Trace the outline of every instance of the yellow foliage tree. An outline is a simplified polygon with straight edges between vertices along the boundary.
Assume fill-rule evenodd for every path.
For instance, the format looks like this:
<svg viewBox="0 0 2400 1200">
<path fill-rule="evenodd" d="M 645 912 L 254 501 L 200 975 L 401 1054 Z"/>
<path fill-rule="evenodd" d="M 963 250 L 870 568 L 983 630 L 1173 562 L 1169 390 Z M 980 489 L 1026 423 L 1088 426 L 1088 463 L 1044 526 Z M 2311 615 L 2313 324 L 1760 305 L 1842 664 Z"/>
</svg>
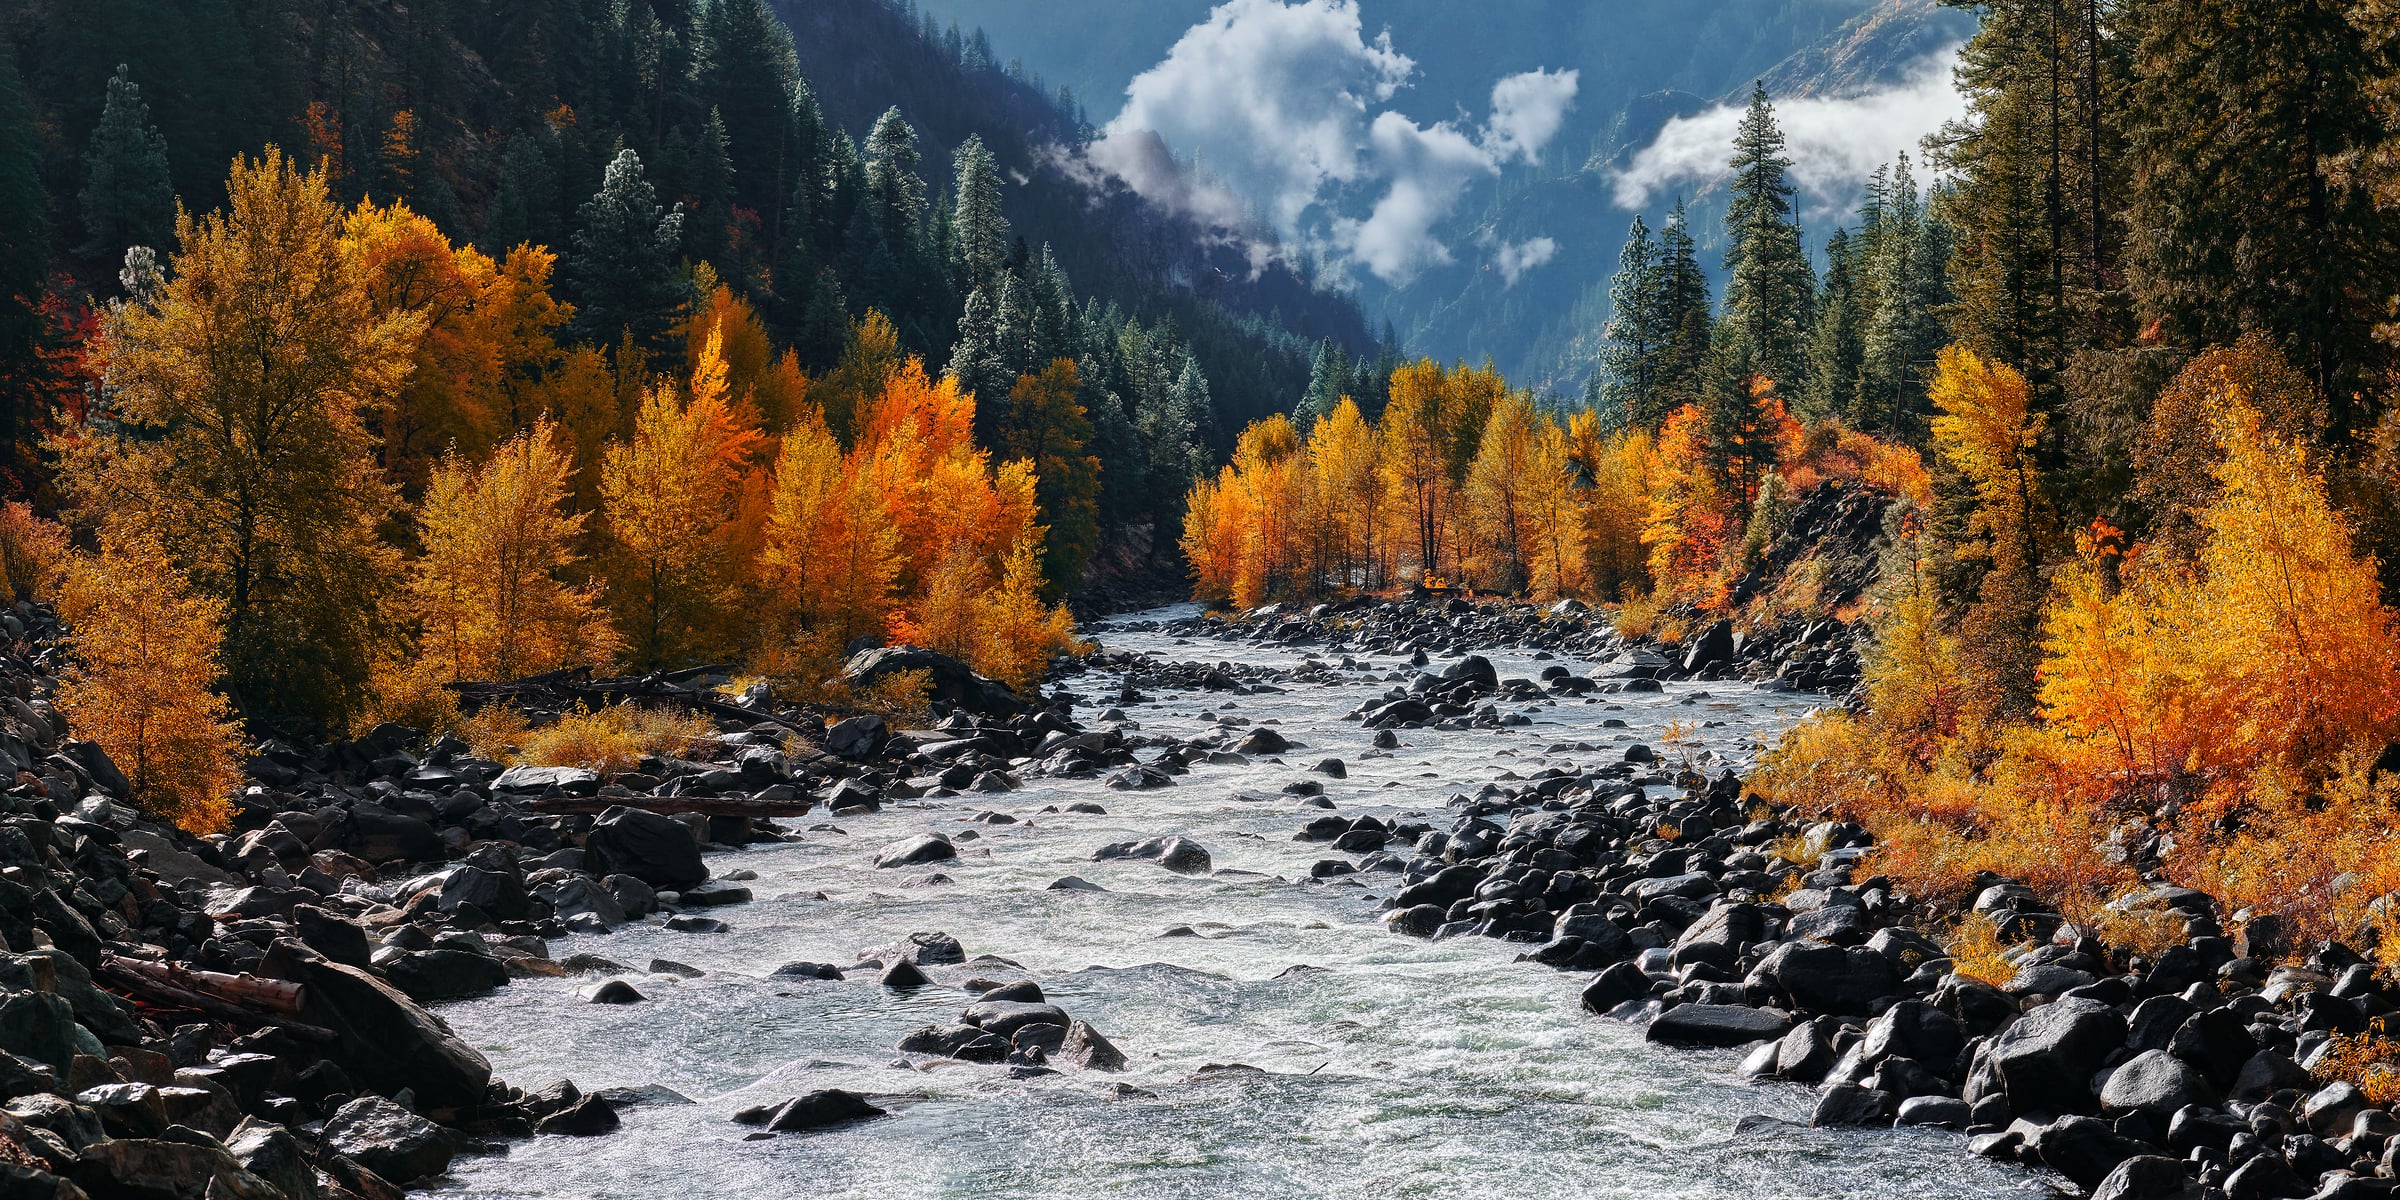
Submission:
<svg viewBox="0 0 2400 1200">
<path fill-rule="evenodd" d="M 785 434 L 775 471 L 773 501 L 763 557 L 777 596 L 790 606 L 804 627 L 838 645 L 881 627 L 889 608 L 900 569 L 899 536 L 882 502 L 863 473 L 854 472 L 823 420 L 810 413 Z"/>
<path fill-rule="evenodd" d="M 724 542 L 734 522 L 734 504 L 747 464 L 764 442 L 758 432 L 741 421 L 729 404 L 725 368 L 712 333 L 690 377 L 688 399 L 669 383 L 658 383 L 643 401 L 630 442 L 607 448 L 599 486 L 607 529 L 616 551 L 612 565 L 614 610 L 631 661 L 646 669 L 682 662 L 729 646 L 729 606 L 734 598 L 733 563 Z"/>
<path fill-rule="evenodd" d="M 195 834 L 221 833 L 229 821 L 231 792 L 240 782 L 241 733 L 224 698 L 211 689 L 217 676 L 223 601 L 194 590 L 161 547 L 139 537 L 105 537 L 99 555 L 76 560 L 68 570 L 58 600 L 70 627 L 77 664 L 62 685 L 56 702 L 77 734 L 98 744 L 127 776 L 135 803 Z"/>
<path fill-rule="evenodd" d="M 370 670 L 390 632 L 383 606 L 399 575 L 398 559 L 377 532 L 394 499 L 380 472 L 365 415 L 389 406 L 407 377 L 426 318 L 421 312 L 376 310 L 364 265 L 340 235 L 342 219 L 321 175 L 304 171 L 271 147 L 260 161 L 237 160 L 228 183 L 229 210 L 199 218 L 180 212 L 172 273 L 149 299 L 113 309 L 102 349 L 103 374 L 122 432 L 94 427 L 67 448 L 63 482 L 78 504 L 121 540 L 154 540 L 202 593 L 224 602 L 227 682 L 250 720 L 313 730 L 343 727 L 366 700 Z"/>
<path fill-rule="evenodd" d="M 0 505 L 0 587 L 5 589 L 0 602 L 50 597 L 68 560 L 70 542 L 65 528 L 34 513 L 25 501 L 10 501 Z"/>
<path fill-rule="evenodd" d="M 424 549 L 410 586 L 411 613 L 420 628 L 418 665 L 448 680 L 511 679 L 570 666 L 607 664 L 613 658 L 619 641 L 600 607 L 598 586 L 570 584 L 566 577 L 580 562 L 575 550 L 586 516 L 563 511 L 574 472 L 573 461 L 558 444 L 556 427 L 540 418 L 533 429 L 506 442 L 478 469 L 454 452 L 437 465 L 427 489 L 420 525 Z"/>
</svg>

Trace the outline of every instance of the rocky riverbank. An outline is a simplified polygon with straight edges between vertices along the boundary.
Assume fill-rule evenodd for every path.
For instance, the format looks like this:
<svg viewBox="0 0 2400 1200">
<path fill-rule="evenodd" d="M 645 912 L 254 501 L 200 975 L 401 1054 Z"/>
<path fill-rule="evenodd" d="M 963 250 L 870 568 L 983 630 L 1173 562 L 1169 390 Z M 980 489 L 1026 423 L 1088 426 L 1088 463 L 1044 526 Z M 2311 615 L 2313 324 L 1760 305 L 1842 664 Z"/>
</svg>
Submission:
<svg viewBox="0 0 2400 1200">
<path fill-rule="evenodd" d="M 2172 928 L 2181 941 L 2146 957 L 2101 944 L 2008 879 L 1978 878 L 1972 910 L 2000 929 L 2013 974 L 1995 984 L 1962 977 L 1935 934 L 1960 916 L 1915 901 L 1859 868 L 1873 843 L 1861 829 L 1746 802 L 1738 775 L 1667 766 L 1659 750 L 1635 744 L 1615 764 L 1495 782 L 1454 801 L 1446 830 L 1326 816 L 1309 821 L 1294 836 L 1362 857 L 1321 865 L 1322 872 L 1397 871 L 1384 914 L 1394 932 L 1415 937 L 1483 936 L 1526 943 L 1525 960 L 1591 976 L 1581 1000 L 1596 1015 L 1643 1024 L 1652 1043 L 1742 1050 L 1741 1074 L 1817 1087 L 1814 1125 L 1943 1127 L 1965 1132 L 1971 1153 L 2051 1170 L 2098 1199 L 2344 1197 L 2392 1195 L 2400 1157 L 2400 1119 L 2347 1082 L 2326 1082 L 2311 1072 L 2339 1037 L 2390 1027 L 2400 994 L 2350 947 L 2281 945 L 2269 920 L 2228 933 L 2210 896 L 2160 883 L 2119 905 Z M 1371 603 L 1192 624 L 1188 634 L 1297 646 L 1332 638 L 1344 649 L 1438 655 L 1497 645 L 1550 647 L 1600 661 L 1590 675 L 1546 671 L 1544 680 L 1501 679 L 1472 652 L 1351 715 L 1390 733 L 1505 723 L 1499 702 L 1623 692 L 1668 675 L 1843 688 L 1858 669 L 1852 635 L 1815 629 L 1753 638 L 1713 625 L 1676 656 L 1619 641 L 1572 609 Z"/>
</svg>

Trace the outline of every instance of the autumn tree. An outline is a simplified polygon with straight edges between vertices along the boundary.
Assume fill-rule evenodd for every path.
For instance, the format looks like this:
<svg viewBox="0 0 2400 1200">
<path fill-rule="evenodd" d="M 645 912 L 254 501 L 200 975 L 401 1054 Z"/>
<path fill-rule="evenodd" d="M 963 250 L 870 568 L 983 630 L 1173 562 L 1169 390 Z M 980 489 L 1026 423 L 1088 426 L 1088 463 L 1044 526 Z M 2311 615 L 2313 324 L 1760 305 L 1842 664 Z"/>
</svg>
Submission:
<svg viewBox="0 0 2400 1200">
<path fill-rule="evenodd" d="M 718 334 L 712 331 L 684 395 L 670 382 L 660 381 L 643 399 L 630 441 L 607 449 L 599 482 L 605 525 L 614 550 L 610 567 L 613 612 L 631 662 L 646 669 L 686 662 L 727 645 L 733 566 L 724 544 L 742 471 L 763 441 L 756 430 L 740 423 L 730 405 Z"/>
<path fill-rule="evenodd" d="M 1381 478 L 1382 452 L 1379 431 L 1363 417 L 1355 400 L 1343 395 L 1312 428 L 1307 445 L 1311 475 L 1311 521 L 1321 532 L 1324 565 L 1341 586 L 1371 586 L 1384 581 L 1387 554 L 1385 492 Z"/>
<path fill-rule="evenodd" d="M 372 663 L 389 629 L 383 608 L 399 566 L 377 530 L 393 503 L 377 465 L 365 415 L 391 402 L 406 377 L 424 317 L 408 312 L 375 313 L 363 265 L 340 237 L 341 217 L 320 174 L 305 172 L 272 148 L 259 160 L 236 160 L 228 185 L 229 209 L 203 217 L 179 214 L 173 271 L 148 299 L 113 310 L 102 355 L 117 426 L 94 426 L 68 450 L 65 485 L 109 537 L 152 541 L 190 577 L 196 592 L 224 604 L 224 666 L 231 691 L 252 724 L 269 728 L 338 729 L 363 702 Z"/>
<path fill-rule="evenodd" d="M 775 470 L 772 510 L 763 557 L 777 595 L 789 605 L 802 627 L 838 647 L 880 628 L 891 605 L 901 565 L 897 531 L 868 477 L 844 458 L 843 451 L 821 419 L 810 415 L 785 434 Z"/>
<path fill-rule="evenodd" d="M 577 665 L 602 666 L 613 660 L 618 640 L 602 612 L 598 586 L 568 581 L 581 560 L 575 547 L 583 532 L 585 514 L 565 512 L 575 465 L 558 441 L 556 426 L 545 419 L 500 446 L 478 467 L 453 451 L 435 468 L 427 488 L 419 525 L 425 552 L 409 585 L 410 614 L 419 627 L 419 662 L 446 680 L 509 679 Z"/>
<path fill-rule="evenodd" d="M 1469 575 L 1482 587 L 1507 594 L 1521 593 L 1531 582 L 1531 563 L 1541 555 L 1542 528 L 1536 501 L 1543 492 L 1564 493 L 1566 486 L 1563 455 L 1553 455 L 1543 432 L 1549 425 L 1521 392 L 1503 396 L 1490 412 L 1464 483 L 1461 507 L 1467 549 L 1462 556 Z"/>
<path fill-rule="evenodd" d="M 133 802 L 194 834 L 220 833 L 230 820 L 230 795 L 240 782 L 241 732 L 224 697 L 211 690 L 218 675 L 224 601 L 193 588 L 176 562 L 159 545 L 133 533 L 105 535 L 100 553 L 72 563 L 59 596 L 60 610 L 70 627 L 75 664 L 60 688 L 56 703 L 77 734 L 98 744 L 127 777 Z"/>
<path fill-rule="evenodd" d="M 471 246 L 453 246 L 430 219 L 397 202 L 389 206 L 361 205 L 344 221 L 344 246 L 364 274 L 372 314 L 413 314 L 423 323 L 407 381 L 371 415 L 386 472 L 412 493 L 422 487 L 436 457 L 448 448 L 477 456 L 530 421 L 540 407 L 542 390 L 560 355 L 555 336 L 574 310 L 557 302 L 548 291 L 555 258 L 546 250 L 522 245 L 497 261 Z"/>
<path fill-rule="evenodd" d="M 1929 395 L 1938 411 L 1931 428 L 1939 453 L 1973 490 L 1973 510 L 1968 522 L 1969 551 L 1990 563 L 1965 623 L 1969 689 L 1994 717 L 2020 715 L 2029 703 L 2034 683 L 2033 649 L 2042 600 L 2042 513 L 2035 456 L 2044 420 L 2031 407 L 2030 388 L 2021 373 L 1956 346 L 1941 351 Z"/>
<path fill-rule="evenodd" d="M 1000 450 L 1007 458 L 1027 460 L 1036 474 L 1040 516 L 1049 529 L 1043 551 L 1043 573 L 1050 582 L 1053 599 L 1079 581 L 1098 540 L 1098 502 L 1101 483 L 1099 459 L 1085 452 L 1093 428 L 1078 397 L 1080 382 L 1074 361 L 1055 358 L 1037 374 L 1020 375 L 1011 390 Z"/>
</svg>

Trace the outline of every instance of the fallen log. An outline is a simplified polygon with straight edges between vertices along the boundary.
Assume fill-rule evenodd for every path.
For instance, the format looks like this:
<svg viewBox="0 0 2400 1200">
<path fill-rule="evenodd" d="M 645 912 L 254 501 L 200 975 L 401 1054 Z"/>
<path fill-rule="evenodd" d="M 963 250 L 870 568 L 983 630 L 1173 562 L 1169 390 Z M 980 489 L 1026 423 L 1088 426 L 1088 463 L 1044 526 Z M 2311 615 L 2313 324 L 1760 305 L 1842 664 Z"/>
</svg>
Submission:
<svg viewBox="0 0 2400 1200">
<path fill-rule="evenodd" d="M 206 986 L 223 986 L 199 977 L 212 976 L 217 980 L 239 979 L 256 986 L 245 988 L 250 994 L 271 999 L 278 1005 L 285 1002 L 284 988 L 289 988 L 288 1001 L 296 1011 L 300 992 L 299 985 L 244 976 L 224 976 L 214 972 L 195 972 L 143 960 L 122 958 L 104 953 L 94 975 L 138 1000 L 155 1006 L 188 1011 L 246 1028 L 275 1027 L 308 1041 L 329 1045 L 339 1040 L 332 1030 L 292 1019 L 280 1012 L 214 995 L 170 981 L 175 978 Z"/>
<path fill-rule="evenodd" d="M 528 801 L 526 807 L 543 814 L 599 814 L 611 807 L 619 806 L 665 815 L 692 813 L 708 816 L 783 818 L 803 816 L 814 808 L 815 800 L 806 796 L 790 800 L 764 800 L 753 797 L 557 796 Z"/>
<path fill-rule="evenodd" d="M 106 960 L 125 970 L 137 973 L 165 984 L 232 1002 L 266 1008 L 288 1016 L 300 1012 L 303 996 L 302 985 L 290 981 L 180 967 L 173 964 L 106 954 Z"/>
</svg>

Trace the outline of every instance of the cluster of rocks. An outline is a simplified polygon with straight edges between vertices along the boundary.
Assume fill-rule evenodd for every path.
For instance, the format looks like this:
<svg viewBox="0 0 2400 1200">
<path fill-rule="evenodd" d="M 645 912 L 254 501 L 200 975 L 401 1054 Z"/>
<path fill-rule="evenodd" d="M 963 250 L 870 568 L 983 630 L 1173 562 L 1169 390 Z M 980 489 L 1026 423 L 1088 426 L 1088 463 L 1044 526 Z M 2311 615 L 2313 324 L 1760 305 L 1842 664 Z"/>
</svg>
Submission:
<svg viewBox="0 0 2400 1200">
<path fill-rule="evenodd" d="M 552 961 L 548 939 L 644 921 L 698 934 L 726 929 L 718 910 L 751 899 L 744 871 L 713 879 L 704 851 L 790 837 L 767 820 L 825 803 L 840 811 L 870 811 L 888 797 L 950 791 L 950 770 L 1048 745 L 1041 769 L 1081 772 L 1128 758 L 1111 740 L 1060 746 L 1082 730 L 945 657 L 905 647 L 862 651 L 845 672 L 862 689 L 894 671 L 924 672 L 934 706 L 951 714 L 925 746 L 893 734 L 878 716 L 839 719 L 776 704 L 764 690 L 727 698 L 687 675 L 602 682 L 713 714 L 717 733 L 683 757 L 652 755 L 613 777 L 574 767 L 503 767 L 456 740 L 386 725 L 346 744 L 258 746 L 226 834 L 195 839 L 133 808 L 126 778 L 95 744 L 74 740 L 48 703 L 62 661 L 55 616 L 31 605 L 0 613 L 10 648 L 0 659 L 0 745 L 15 778 L 0 800 L 0 941 L 0 1174 L 25 1195 L 383 1197 L 444 1172 L 453 1154 L 496 1148 L 493 1138 L 609 1132 L 636 1092 L 585 1094 L 565 1080 L 528 1092 L 509 1087 L 426 1006 L 486 993 L 516 978 L 621 969 L 593 955 Z M 632 985 L 616 979 L 584 990 L 596 1002 L 639 1001 Z"/>
<path fill-rule="evenodd" d="M 398 986 L 374 960 L 365 929 L 330 910 L 299 904 L 262 906 L 225 860 L 230 843 L 193 840 L 127 806 L 126 778 L 97 745 L 75 740 L 49 701 L 62 663 L 53 614 L 22 603 L 0 615 L 9 643 L 0 654 L 0 747 L 13 776 L 0 804 L 0 1154 L 6 1194 L 51 1197 L 394 1197 L 401 1185 L 443 1173 L 454 1154 L 497 1136 L 527 1134 L 557 1110 L 493 1078 L 488 1063 Z M 373 875 L 362 859 L 346 852 L 299 868 L 348 882 Z"/>
<path fill-rule="evenodd" d="M 1448 830 L 1393 829 L 1336 846 L 1376 856 L 1402 883 L 1384 905 L 1391 929 L 1417 937 L 1484 935 L 1529 944 L 1524 959 L 1593 975 L 1581 998 L 1591 1011 L 1642 1023 L 1654 1043 L 1744 1049 L 1743 1074 L 1818 1086 L 1816 1125 L 1931 1125 L 1968 1131 L 1974 1152 L 2054 1170 L 2098 1197 L 2344 1197 L 2389 1195 L 2400 1160 L 2400 1120 L 2349 1085 L 2311 1074 L 2338 1035 L 2364 1033 L 2400 1014 L 2400 994 L 2355 953 L 2334 943 L 2302 948 L 2273 945 L 2274 922 L 2262 918 L 2227 938 L 2207 895 L 2161 885 L 2120 902 L 2176 925 L 2184 940 L 2151 958 L 2115 951 L 2076 930 L 2019 883 L 1982 877 L 1974 907 L 2010 939 L 2009 978 L 1994 984 L 1959 975 L 1945 947 L 1918 931 L 1948 917 L 1896 896 L 1885 878 L 1856 876 L 1871 839 L 1855 826 L 1746 815 L 1736 777 L 1665 779 L 1632 762 L 1582 773 L 1559 769 L 1467 799 Z M 1338 822 L 1318 817 L 1302 836 L 1326 837 Z M 1406 853 L 1385 847 L 1413 831 Z M 2300 965 L 2272 964 L 2304 948 Z"/>
</svg>

